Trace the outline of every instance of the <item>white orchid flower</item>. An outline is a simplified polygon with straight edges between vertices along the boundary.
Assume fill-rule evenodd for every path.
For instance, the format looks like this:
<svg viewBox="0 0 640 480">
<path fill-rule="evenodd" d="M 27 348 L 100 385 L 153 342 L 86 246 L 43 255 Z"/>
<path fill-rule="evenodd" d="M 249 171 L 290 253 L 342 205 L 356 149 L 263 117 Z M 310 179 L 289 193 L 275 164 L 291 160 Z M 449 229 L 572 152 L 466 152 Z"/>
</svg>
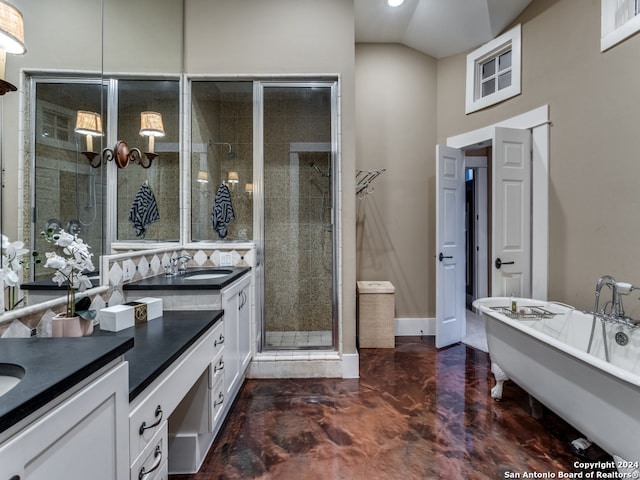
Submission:
<svg viewBox="0 0 640 480">
<path fill-rule="evenodd" d="M 20 280 L 16 272 L 10 269 L 6 268 L 4 269 L 3 270 L 3 278 L 4 282 L 7 286 L 14 287 L 18 285 Z"/>
</svg>

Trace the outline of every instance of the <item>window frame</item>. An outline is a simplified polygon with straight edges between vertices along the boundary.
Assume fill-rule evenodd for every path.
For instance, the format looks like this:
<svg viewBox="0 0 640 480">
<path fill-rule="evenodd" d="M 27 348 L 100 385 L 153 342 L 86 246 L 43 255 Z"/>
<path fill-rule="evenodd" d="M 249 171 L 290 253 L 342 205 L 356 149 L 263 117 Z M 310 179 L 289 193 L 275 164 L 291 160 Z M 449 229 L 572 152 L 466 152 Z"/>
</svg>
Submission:
<svg viewBox="0 0 640 480">
<path fill-rule="evenodd" d="M 475 50 L 467 55 L 466 72 L 466 92 L 465 113 L 469 114 L 504 101 L 521 93 L 521 25 L 520 24 Z M 510 49 L 512 53 L 511 74 L 511 85 L 500 90 L 496 89 L 494 93 L 483 97 L 479 96 L 482 84 L 481 66 L 493 58 L 497 58 Z"/>
<path fill-rule="evenodd" d="M 640 31 L 640 12 L 620 26 L 616 27 L 616 0 L 601 0 L 601 53 L 615 46 Z M 638 3 L 637 0 L 634 3 L 636 12 L 638 10 Z"/>
</svg>

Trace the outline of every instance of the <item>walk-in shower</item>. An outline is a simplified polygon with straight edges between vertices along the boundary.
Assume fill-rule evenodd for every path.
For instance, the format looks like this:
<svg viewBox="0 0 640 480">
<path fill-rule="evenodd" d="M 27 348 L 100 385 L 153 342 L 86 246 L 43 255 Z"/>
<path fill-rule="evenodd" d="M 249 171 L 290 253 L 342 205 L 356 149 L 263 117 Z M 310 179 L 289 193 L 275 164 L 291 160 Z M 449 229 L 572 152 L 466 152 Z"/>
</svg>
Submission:
<svg viewBox="0 0 640 480">
<path fill-rule="evenodd" d="M 263 350 L 335 348 L 337 335 L 335 316 L 335 235 L 333 221 L 335 180 L 331 172 L 335 171 L 335 153 L 333 133 L 334 90 L 331 84 L 315 85 L 266 84 L 263 89 L 264 169 L 264 269 Z"/>
<path fill-rule="evenodd" d="M 336 180 L 337 95 L 335 82 L 235 80 L 212 80 L 199 79 L 191 81 L 191 240 L 224 242 L 238 251 L 247 248 L 248 241 L 255 243 L 256 312 L 262 350 L 287 349 L 333 349 L 337 347 L 336 252 L 335 246 L 337 233 L 334 224 Z M 223 184 L 227 187 L 235 217 L 224 240 L 213 233 L 209 213 L 218 189 Z"/>
</svg>

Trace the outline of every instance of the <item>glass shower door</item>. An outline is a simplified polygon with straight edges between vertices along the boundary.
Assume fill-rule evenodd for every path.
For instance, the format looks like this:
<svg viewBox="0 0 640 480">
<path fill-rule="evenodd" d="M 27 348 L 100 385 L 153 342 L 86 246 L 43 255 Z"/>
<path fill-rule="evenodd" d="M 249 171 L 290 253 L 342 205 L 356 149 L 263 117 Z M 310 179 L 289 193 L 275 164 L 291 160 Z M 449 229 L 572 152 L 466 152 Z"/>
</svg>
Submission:
<svg viewBox="0 0 640 480">
<path fill-rule="evenodd" d="M 335 307 L 333 206 L 334 202 L 334 174 L 333 122 L 334 88 L 333 83 L 299 84 L 268 84 L 263 89 L 264 227 L 264 263 L 263 350 L 335 348 L 336 329 L 334 318 Z"/>
</svg>

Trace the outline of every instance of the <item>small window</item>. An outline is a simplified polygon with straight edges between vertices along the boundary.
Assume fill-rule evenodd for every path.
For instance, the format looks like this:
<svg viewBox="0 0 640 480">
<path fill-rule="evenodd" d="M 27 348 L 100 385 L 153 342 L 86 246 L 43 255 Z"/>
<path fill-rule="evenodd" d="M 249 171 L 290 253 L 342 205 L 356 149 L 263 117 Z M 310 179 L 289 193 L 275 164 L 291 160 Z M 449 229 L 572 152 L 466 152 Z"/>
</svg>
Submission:
<svg viewBox="0 0 640 480">
<path fill-rule="evenodd" d="M 69 141 L 70 135 L 70 117 L 58 113 L 50 110 L 43 109 L 42 114 L 43 126 L 43 136 L 46 136 L 52 139 L 58 140 L 66 142 Z"/>
<path fill-rule="evenodd" d="M 521 61 L 520 42 L 521 28 L 519 24 L 511 30 L 474 51 L 467 56 L 467 70 L 466 113 L 470 113 L 500 102 L 519 94 L 520 90 L 520 69 Z"/>
<path fill-rule="evenodd" d="M 603 52 L 621 42 L 640 31 L 640 0 L 601 0 L 601 51 Z"/>
</svg>

